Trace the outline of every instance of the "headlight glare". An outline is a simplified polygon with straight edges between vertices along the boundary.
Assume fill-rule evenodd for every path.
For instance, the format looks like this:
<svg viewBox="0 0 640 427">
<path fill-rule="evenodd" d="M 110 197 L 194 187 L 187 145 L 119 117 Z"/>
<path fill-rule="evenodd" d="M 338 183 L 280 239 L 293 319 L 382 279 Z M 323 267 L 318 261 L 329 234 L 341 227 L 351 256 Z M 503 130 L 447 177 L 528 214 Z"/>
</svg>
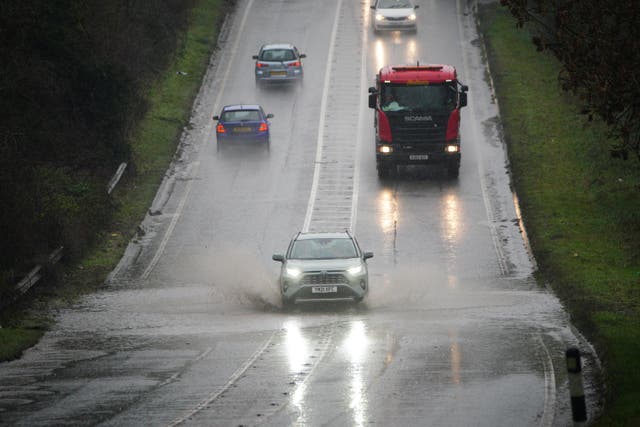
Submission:
<svg viewBox="0 0 640 427">
<path fill-rule="evenodd" d="M 416 15 L 417 14 L 413 13 L 409 15 L 408 19 L 411 21 L 415 21 L 416 19 Z"/>
<path fill-rule="evenodd" d="M 459 151 L 459 147 L 456 145 L 447 145 L 446 147 L 446 151 L 449 153 L 455 153 Z"/>
<path fill-rule="evenodd" d="M 360 274 L 363 270 L 362 264 L 357 266 L 352 267 L 348 269 L 347 270 L 347 271 L 349 274 L 354 276 Z"/>
<path fill-rule="evenodd" d="M 287 267 L 286 270 L 286 275 L 293 278 L 296 278 L 300 276 L 302 272 L 301 270 L 297 268 Z"/>
<path fill-rule="evenodd" d="M 388 154 L 392 152 L 393 152 L 393 148 L 391 146 L 385 145 L 383 145 L 379 147 L 379 152 L 383 154 Z"/>
<path fill-rule="evenodd" d="M 375 18 L 377 21 L 381 21 L 385 19 L 383 15 L 379 14 L 376 14 Z"/>
</svg>

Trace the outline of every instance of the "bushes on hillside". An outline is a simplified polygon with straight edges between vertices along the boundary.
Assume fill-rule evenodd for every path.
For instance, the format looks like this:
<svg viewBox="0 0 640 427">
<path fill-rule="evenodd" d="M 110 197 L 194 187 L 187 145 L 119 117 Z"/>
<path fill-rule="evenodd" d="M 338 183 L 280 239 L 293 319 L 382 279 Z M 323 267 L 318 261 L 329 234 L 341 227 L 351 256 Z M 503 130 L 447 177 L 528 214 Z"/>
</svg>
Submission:
<svg viewBox="0 0 640 427">
<path fill-rule="evenodd" d="M 87 2 L 83 0 L 5 0 L 0 3 L 0 169 L 0 271 L 3 277 L 20 274 L 31 265 L 34 258 L 60 245 L 71 249 L 71 255 L 80 253 L 87 247 L 96 230 L 109 220 L 110 206 L 106 191 L 106 184 L 120 162 L 129 160 L 128 136 L 145 110 L 145 93 L 152 80 L 164 69 L 179 45 L 179 36 L 186 25 L 193 0 L 110 0 L 99 2 Z"/>
<path fill-rule="evenodd" d="M 556 0 L 501 0 L 501 4 L 507 6 L 518 20 L 520 27 L 526 22 L 533 22 L 538 34 L 532 39 L 540 50 L 549 48 L 565 66 L 560 78 L 563 89 L 577 93 L 584 102 L 584 113 L 592 117 L 596 113 L 611 126 L 612 134 L 623 142 L 621 146 L 612 147 L 611 154 L 625 159 L 629 152 L 640 156 L 640 81 L 637 77 L 640 64 L 640 2 L 633 0 L 582 0 L 578 1 Z"/>
</svg>

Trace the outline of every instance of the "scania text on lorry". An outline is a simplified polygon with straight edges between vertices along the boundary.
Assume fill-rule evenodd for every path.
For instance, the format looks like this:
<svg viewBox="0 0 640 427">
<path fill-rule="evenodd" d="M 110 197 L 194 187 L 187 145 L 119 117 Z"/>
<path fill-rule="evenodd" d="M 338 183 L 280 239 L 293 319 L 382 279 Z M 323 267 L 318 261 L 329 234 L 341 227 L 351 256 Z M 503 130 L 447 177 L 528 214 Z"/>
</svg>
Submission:
<svg viewBox="0 0 640 427">
<path fill-rule="evenodd" d="M 369 88 L 369 107 L 375 109 L 374 123 L 376 134 L 376 160 L 378 175 L 382 178 L 396 172 L 398 165 L 421 164 L 444 164 L 450 177 L 454 178 L 458 177 L 461 157 L 460 146 L 460 109 L 467 105 L 467 86 L 461 84 L 457 79 L 456 70 L 452 65 L 388 66 L 381 68 L 376 76 L 376 86 Z"/>
</svg>

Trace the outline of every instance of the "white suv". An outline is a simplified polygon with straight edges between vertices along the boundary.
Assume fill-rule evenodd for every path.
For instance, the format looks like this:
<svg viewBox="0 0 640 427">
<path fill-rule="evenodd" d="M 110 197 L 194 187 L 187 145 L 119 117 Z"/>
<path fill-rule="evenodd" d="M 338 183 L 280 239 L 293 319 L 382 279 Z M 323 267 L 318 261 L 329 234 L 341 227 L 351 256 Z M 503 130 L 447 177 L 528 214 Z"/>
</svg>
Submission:
<svg viewBox="0 0 640 427">
<path fill-rule="evenodd" d="M 298 233 L 291 241 L 285 255 L 274 254 L 271 259 L 282 263 L 280 278 L 280 289 L 284 306 L 300 301 L 337 300 L 351 300 L 360 303 L 368 291 L 368 272 L 366 260 L 373 257 L 373 252 L 362 252 L 356 240 L 348 231 L 329 233 Z"/>
</svg>

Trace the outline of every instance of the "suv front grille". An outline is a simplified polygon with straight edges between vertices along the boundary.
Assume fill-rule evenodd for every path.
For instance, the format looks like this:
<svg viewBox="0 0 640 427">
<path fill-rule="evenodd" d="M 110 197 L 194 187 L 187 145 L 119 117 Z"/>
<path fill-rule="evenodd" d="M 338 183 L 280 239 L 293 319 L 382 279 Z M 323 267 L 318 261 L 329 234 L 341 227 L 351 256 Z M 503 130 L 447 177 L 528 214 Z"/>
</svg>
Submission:
<svg viewBox="0 0 640 427">
<path fill-rule="evenodd" d="M 301 282 L 302 285 L 314 285 L 335 284 L 348 283 L 347 278 L 343 274 L 335 272 L 313 272 L 309 273 L 306 273 Z"/>
</svg>

